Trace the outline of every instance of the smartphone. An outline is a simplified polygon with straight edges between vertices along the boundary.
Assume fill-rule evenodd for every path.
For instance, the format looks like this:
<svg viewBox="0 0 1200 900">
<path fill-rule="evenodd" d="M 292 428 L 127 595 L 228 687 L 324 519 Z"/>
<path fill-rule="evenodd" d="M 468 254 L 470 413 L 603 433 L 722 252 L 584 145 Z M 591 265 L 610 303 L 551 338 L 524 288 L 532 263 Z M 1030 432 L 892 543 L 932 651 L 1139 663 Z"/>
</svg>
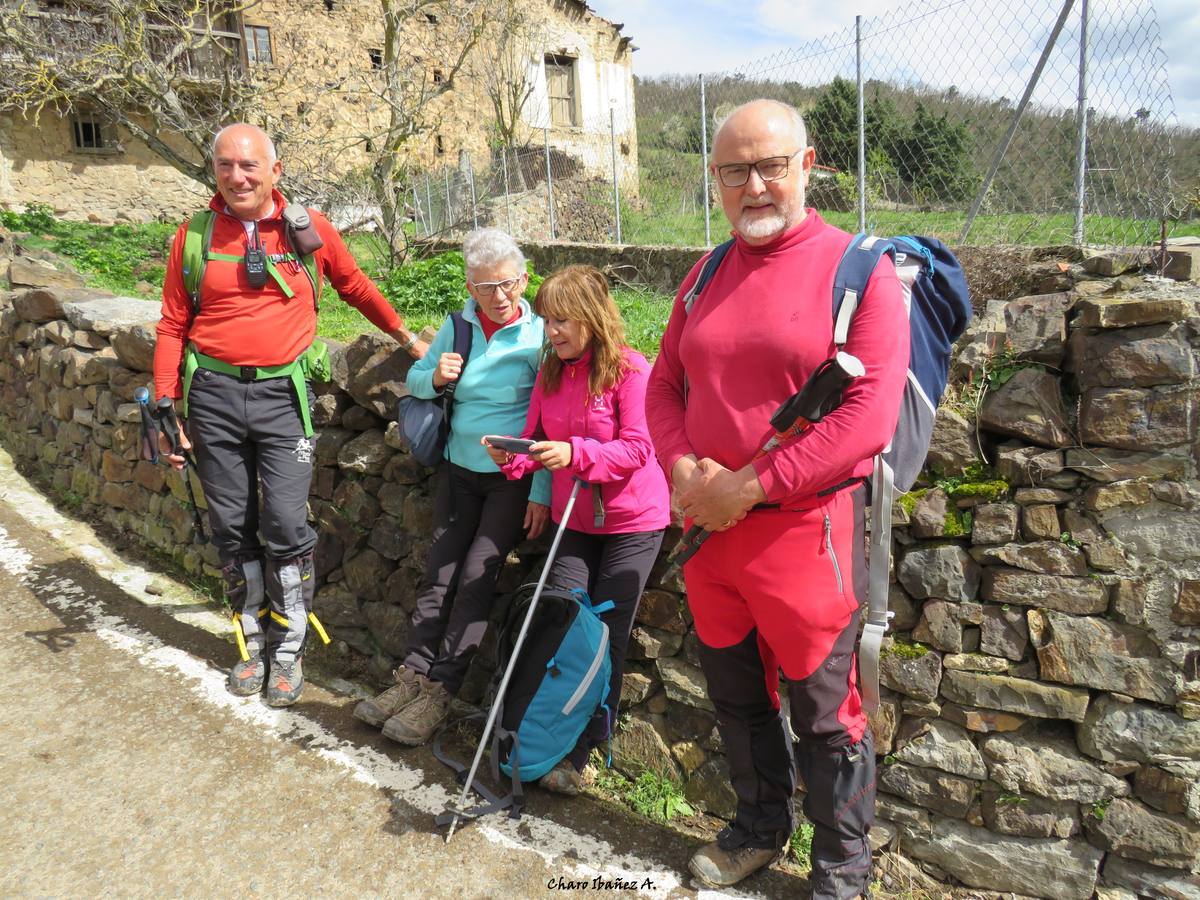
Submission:
<svg viewBox="0 0 1200 900">
<path fill-rule="evenodd" d="M 512 453 L 519 454 L 529 454 L 531 448 L 535 441 L 495 435 L 485 435 L 484 440 L 492 447 Z"/>
</svg>

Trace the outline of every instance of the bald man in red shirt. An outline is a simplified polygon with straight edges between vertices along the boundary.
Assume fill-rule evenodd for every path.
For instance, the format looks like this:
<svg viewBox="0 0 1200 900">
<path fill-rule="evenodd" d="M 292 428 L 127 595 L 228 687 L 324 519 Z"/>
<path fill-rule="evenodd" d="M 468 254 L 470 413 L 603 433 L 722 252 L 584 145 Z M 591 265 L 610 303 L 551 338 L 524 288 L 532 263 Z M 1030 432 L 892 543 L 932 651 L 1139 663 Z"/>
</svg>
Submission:
<svg viewBox="0 0 1200 900">
<path fill-rule="evenodd" d="M 833 275 L 852 236 L 823 222 L 815 210 L 805 208 L 805 189 L 814 157 L 800 113 L 784 104 L 760 99 L 735 109 L 716 133 L 712 168 L 735 242 L 688 314 L 683 302 L 703 267 L 699 262 L 682 284 L 651 376 L 646 403 L 652 440 L 687 520 L 714 533 L 683 569 L 705 673 L 738 802 L 735 820 L 690 860 L 690 871 L 710 885 L 732 885 L 782 854 L 794 826 L 791 802 L 798 767 L 806 789 L 804 812 L 814 828 L 811 884 L 814 898 L 845 900 L 866 892 L 872 866 L 868 832 L 874 817 L 875 757 L 857 685 L 855 646 L 860 607 L 867 599 L 864 535 L 865 479 L 895 428 L 908 359 L 908 324 L 901 286 L 889 257 L 880 261 L 854 318 L 845 350 L 861 360 L 867 372 L 845 389 L 841 406 L 799 437 L 755 460 L 756 453 L 773 431 L 768 421 L 778 405 L 801 387 L 815 368 L 834 354 L 832 299 Z M 779 707 L 778 671 L 787 680 L 794 748 Z"/>
<path fill-rule="evenodd" d="M 303 370 L 294 371 L 314 341 L 317 321 L 315 292 L 324 280 L 373 324 L 390 335 L 416 359 L 428 348 L 404 324 L 370 279 L 360 269 L 334 227 L 318 212 L 290 206 L 276 187 L 283 170 L 269 136 L 256 126 L 240 123 L 223 128 L 214 138 L 212 159 L 218 191 L 209 204 L 212 220 L 200 285 L 194 299 L 185 286 L 184 246 L 189 224 L 179 227 L 168 260 L 154 362 L 154 397 L 175 399 L 185 422 L 181 444 L 189 450 L 194 442 L 197 468 L 207 502 L 213 543 L 220 557 L 227 594 L 248 652 L 230 671 L 229 690 L 246 696 L 258 693 L 266 682 L 268 705 L 285 707 L 297 701 L 303 686 L 301 659 L 314 587 L 312 555 L 317 536 L 306 520 L 315 441 L 309 420 L 313 398 Z M 310 222 L 305 241 L 315 248 L 316 285 L 305 268 L 296 231 L 285 229 L 284 211 L 306 213 Z M 173 465 L 183 467 L 183 456 L 168 455 Z"/>
</svg>

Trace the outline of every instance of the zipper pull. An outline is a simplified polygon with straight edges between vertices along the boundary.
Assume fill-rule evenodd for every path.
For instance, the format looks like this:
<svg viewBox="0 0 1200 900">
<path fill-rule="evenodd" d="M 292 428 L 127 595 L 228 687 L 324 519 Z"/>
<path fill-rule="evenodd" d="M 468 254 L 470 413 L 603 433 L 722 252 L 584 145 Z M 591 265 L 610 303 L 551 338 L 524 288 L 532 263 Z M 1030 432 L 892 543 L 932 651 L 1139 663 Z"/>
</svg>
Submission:
<svg viewBox="0 0 1200 900">
<path fill-rule="evenodd" d="M 824 533 L 826 549 L 830 552 L 832 552 L 831 526 L 831 521 L 828 515 L 824 515 Z"/>
</svg>

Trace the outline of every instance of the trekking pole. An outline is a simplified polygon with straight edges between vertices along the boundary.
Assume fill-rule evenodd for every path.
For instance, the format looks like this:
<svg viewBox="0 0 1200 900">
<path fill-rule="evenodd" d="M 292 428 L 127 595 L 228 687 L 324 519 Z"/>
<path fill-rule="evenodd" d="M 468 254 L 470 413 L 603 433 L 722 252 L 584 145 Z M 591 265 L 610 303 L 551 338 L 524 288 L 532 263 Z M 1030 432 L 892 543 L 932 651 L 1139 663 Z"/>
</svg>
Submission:
<svg viewBox="0 0 1200 900">
<path fill-rule="evenodd" d="M 511 653 L 508 663 L 487 718 L 482 736 L 457 804 L 447 809 L 454 813 L 446 839 L 447 845 L 454 834 L 459 818 L 465 813 L 465 803 L 473 782 L 511 676 L 514 670 L 554 558 L 571 515 L 582 480 L 576 478 L 526 614 Z"/>
<path fill-rule="evenodd" d="M 152 414 L 149 403 L 149 390 L 145 387 L 139 387 L 134 391 L 134 396 L 139 408 L 141 423 L 140 446 L 140 457 L 152 463 L 158 463 L 159 457 L 159 446 L 158 442 L 159 428 Z"/>
<path fill-rule="evenodd" d="M 847 383 L 865 373 L 865 369 L 858 357 L 839 351 L 833 358 L 828 359 L 816 368 L 799 391 L 780 404 L 770 420 L 774 433 L 755 454 L 754 459 L 760 458 L 817 423 L 841 403 L 842 392 Z M 700 548 L 712 533 L 698 525 L 692 525 L 667 558 L 669 564 L 664 577 L 681 568 Z"/>
<path fill-rule="evenodd" d="M 193 515 L 194 527 L 201 543 L 208 542 L 206 536 L 188 469 L 189 465 L 194 468 L 196 464 L 190 452 L 182 447 L 180 427 L 175 414 L 174 403 L 168 396 L 162 396 L 152 416 L 158 421 L 172 448 L 172 454 L 182 456 L 185 463 L 180 471 L 186 488 Z"/>
</svg>

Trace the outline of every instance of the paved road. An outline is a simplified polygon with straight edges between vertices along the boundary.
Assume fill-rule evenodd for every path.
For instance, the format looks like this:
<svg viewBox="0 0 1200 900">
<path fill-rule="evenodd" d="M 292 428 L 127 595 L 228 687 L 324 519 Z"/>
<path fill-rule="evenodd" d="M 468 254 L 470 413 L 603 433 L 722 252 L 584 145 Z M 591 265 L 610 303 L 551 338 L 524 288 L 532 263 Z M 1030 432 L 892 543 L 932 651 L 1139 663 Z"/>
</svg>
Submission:
<svg viewBox="0 0 1200 900">
<path fill-rule="evenodd" d="M 310 684 L 301 703 L 290 710 L 271 710 L 257 698 L 236 698 L 225 692 L 223 671 L 233 652 L 216 616 L 181 588 L 103 549 L 84 525 L 60 518 L 19 480 L 0 453 L 0 795 L 0 896 L 158 896 L 219 897 L 252 894 L 335 897 L 532 897 L 563 894 L 562 885 L 586 885 L 585 894 L 603 892 L 594 879 L 635 883 L 643 897 L 718 896 L 692 890 L 684 867 L 692 842 L 588 798 L 564 799 L 533 791 L 529 810 L 519 823 L 494 817 L 461 830 L 448 847 L 432 824 L 454 790 L 445 770 L 426 750 L 402 751 L 350 717 L 354 698 Z M 754 878 L 755 896 L 795 896 L 803 881 L 773 870 Z"/>
</svg>

